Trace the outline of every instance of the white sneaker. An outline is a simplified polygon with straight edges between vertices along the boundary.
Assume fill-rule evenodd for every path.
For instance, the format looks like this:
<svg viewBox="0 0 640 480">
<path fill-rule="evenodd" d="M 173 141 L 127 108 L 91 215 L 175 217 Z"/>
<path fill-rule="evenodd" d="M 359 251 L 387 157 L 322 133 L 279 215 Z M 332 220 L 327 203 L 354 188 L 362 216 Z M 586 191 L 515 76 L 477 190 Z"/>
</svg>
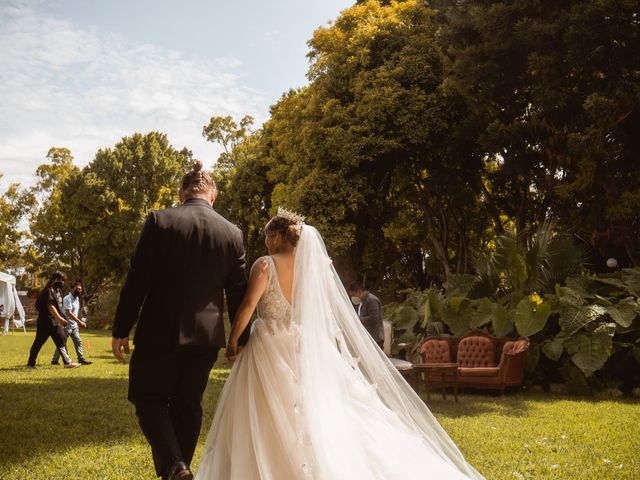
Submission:
<svg viewBox="0 0 640 480">
<path fill-rule="evenodd" d="M 80 365 L 79 363 L 71 362 L 72 363 L 64 364 L 64 368 L 76 368 L 80 367 Z"/>
</svg>

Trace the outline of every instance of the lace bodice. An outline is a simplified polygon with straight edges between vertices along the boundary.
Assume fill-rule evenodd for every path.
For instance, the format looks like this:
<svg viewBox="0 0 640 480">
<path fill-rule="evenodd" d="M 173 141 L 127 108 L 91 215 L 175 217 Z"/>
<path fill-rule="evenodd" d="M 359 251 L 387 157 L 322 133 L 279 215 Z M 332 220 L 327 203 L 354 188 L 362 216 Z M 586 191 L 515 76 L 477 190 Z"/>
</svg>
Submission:
<svg viewBox="0 0 640 480">
<path fill-rule="evenodd" d="M 259 319 L 263 321 L 270 332 L 273 333 L 277 330 L 288 330 L 291 325 L 291 306 L 284 296 L 279 283 L 278 276 L 274 261 L 271 256 L 265 256 L 269 264 L 269 277 L 266 289 L 258 304 L 257 310 Z"/>
</svg>

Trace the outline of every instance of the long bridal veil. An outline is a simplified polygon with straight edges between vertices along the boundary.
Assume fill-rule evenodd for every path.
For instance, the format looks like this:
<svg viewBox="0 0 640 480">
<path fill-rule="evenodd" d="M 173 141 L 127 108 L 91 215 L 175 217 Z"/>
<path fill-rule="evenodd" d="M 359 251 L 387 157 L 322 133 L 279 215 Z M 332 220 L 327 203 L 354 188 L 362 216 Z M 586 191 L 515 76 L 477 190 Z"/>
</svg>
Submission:
<svg viewBox="0 0 640 480">
<path fill-rule="evenodd" d="M 296 254 L 293 296 L 292 323 L 300 326 L 300 335 L 297 356 L 298 385 L 300 389 L 300 405 L 295 406 L 300 412 L 300 434 L 313 450 L 314 464 L 308 467 L 314 471 L 313 477 L 331 480 L 377 478 L 381 472 L 372 471 L 371 458 L 363 451 L 362 415 L 369 402 L 354 402 L 354 388 L 368 391 L 363 393 L 383 404 L 389 412 L 390 423 L 401 424 L 421 446 L 420 451 L 438 457 L 458 471 L 461 478 L 482 479 L 481 474 L 466 462 L 462 454 L 422 401 L 394 367 L 363 327 L 334 268 L 318 231 L 310 225 L 303 225 Z M 349 375 L 339 375 L 335 368 L 349 370 Z"/>
</svg>

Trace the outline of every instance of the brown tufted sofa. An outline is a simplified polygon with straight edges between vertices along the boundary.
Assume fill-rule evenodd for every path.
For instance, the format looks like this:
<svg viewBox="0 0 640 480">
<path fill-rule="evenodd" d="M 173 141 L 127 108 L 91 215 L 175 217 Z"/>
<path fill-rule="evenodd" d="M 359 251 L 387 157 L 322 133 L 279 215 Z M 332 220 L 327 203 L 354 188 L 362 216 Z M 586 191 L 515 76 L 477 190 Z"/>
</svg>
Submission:
<svg viewBox="0 0 640 480">
<path fill-rule="evenodd" d="M 526 338 L 499 338 L 480 331 L 473 331 L 461 337 L 429 337 L 424 340 L 419 349 L 423 363 L 458 363 L 458 381 L 460 387 L 499 389 L 502 394 L 507 386 L 516 386 L 522 384 L 525 364 L 530 341 Z M 427 374 L 425 380 L 435 385 L 451 386 L 454 382 L 453 374 L 444 378 L 444 385 L 441 374 Z"/>
</svg>

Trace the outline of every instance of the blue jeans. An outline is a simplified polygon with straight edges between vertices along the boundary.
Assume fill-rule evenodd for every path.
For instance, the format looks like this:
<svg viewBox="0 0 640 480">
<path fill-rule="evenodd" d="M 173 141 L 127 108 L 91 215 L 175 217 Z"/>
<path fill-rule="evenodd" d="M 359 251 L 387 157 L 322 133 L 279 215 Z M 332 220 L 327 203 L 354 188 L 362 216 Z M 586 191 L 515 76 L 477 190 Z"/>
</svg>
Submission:
<svg viewBox="0 0 640 480">
<path fill-rule="evenodd" d="M 64 339 L 65 347 L 69 336 L 71 337 L 77 354 L 78 361 L 84 361 L 84 356 L 81 337 L 80 338 L 79 328 L 77 323 L 72 326 L 68 326 L 63 329 L 65 335 Z M 55 362 L 59 362 L 60 355 L 58 349 L 56 349 L 53 356 L 52 361 Z"/>
</svg>

